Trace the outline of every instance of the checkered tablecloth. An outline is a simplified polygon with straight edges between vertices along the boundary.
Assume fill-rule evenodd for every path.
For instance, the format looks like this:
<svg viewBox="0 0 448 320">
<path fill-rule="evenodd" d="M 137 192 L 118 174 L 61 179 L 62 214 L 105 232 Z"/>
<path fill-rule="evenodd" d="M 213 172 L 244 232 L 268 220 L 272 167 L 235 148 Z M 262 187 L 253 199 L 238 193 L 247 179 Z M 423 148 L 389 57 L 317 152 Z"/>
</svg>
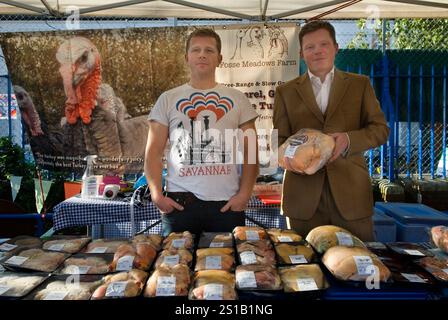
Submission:
<svg viewBox="0 0 448 320">
<path fill-rule="evenodd" d="M 55 231 L 71 227 L 80 226 L 92 226 L 92 237 L 97 238 L 101 236 L 108 238 L 113 237 L 127 237 L 131 235 L 130 212 L 130 206 L 129 202 L 117 200 L 89 199 L 82 199 L 78 197 L 73 197 L 60 203 L 54 208 L 53 223 L 53 227 Z M 245 220 L 247 225 L 257 225 L 252 220 L 266 227 L 286 228 L 285 218 L 280 215 L 280 209 L 278 205 L 265 205 L 256 197 L 252 197 L 249 202 L 246 215 L 249 219 Z M 136 232 L 144 229 L 160 219 L 160 213 L 156 207 L 150 202 L 145 205 L 139 207 L 135 205 L 134 210 L 136 225 Z M 161 223 L 150 229 L 148 232 L 153 233 L 161 233 Z"/>
</svg>

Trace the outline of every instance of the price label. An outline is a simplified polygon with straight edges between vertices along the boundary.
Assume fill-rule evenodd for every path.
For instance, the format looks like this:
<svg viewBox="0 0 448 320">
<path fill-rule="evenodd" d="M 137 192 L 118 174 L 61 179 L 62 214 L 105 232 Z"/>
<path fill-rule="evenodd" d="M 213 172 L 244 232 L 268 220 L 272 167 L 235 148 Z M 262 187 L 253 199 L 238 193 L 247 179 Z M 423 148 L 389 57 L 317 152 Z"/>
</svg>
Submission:
<svg viewBox="0 0 448 320">
<path fill-rule="evenodd" d="M 246 239 L 250 241 L 255 241 L 260 240 L 259 233 L 256 231 L 248 230 L 244 232 L 246 233 Z"/>
<path fill-rule="evenodd" d="M 256 264 L 257 262 L 256 256 L 254 252 L 252 251 L 245 251 L 241 253 L 240 254 L 240 258 L 242 265 L 245 265 Z"/>
<path fill-rule="evenodd" d="M 123 297 L 125 292 L 126 287 L 128 282 L 126 281 L 116 281 L 118 282 L 114 282 L 110 283 L 106 290 L 106 292 L 105 296 L 108 297 Z"/>
<path fill-rule="evenodd" d="M 209 247 L 212 248 L 220 248 L 224 247 L 224 242 L 211 242 Z"/>
<path fill-rule="evenodd" d="M 176 285 L 176 277 L 172 276 L 159 276 L 157 282 L 156 292 L 156 296 L 175 296 L 176 290 L 175 291 Z"/>
<path fill-rule="evenodd" d="M 448 274 L 448 268 L 446 269 L 442 269 L 442 270 L 444 273 Z"/>
<path fill-rule="evenodd" d="M 164 263 L 170 266 L 173 266 L 179 263 L 180 256 L 178 255 L 171 255 L 169 256 L 165 256 L 163 262 Z"/>
<path fill-rule="evenodd" d="M 91 266 L 81 266 L 71 265 L 67 267 L 67 272 L 71 274 L 88 274 L 88 273 L 91 268 Z"/>
<path fill-rule="evenodd" d="M 292 238 L 289 236 L 278 236 L 277 238 L 279 242 L 293 242 Z"/>
<path fill-rule="evenodd" d="M 295 154 L 296 150 L 298 147 L 299 146 L 295 146 L 289 145 L 286 149 L 284 155 L 284 157 L 293 158 Z"/>
<path fill-rule="evenodd" d="M 185 246 L 186 239 L 182 238 L 184 239 L 174 239 L 172 242 L 172 247 L 175 248 L 184 248 Z"/>
<path fill-rule="evenodd" d="M 421 252 L 422 251 L 416 250 L 404 249 L 404 252 L 407 254 L 417 256 L 424 256 L 426 255 Z"/>
<path fill-rule="evenodd" d="M 131 270 L 133 266 L 133 262 L 135 257 L 127 255 L 120 258 L 119 259 L 117 263 L 116 271 L 127 271 Z"/>
<path fill-rule="evenodd" d="M 222 257 L 220 256 L 206 256 L 205 261 L 205 269 L 208 270 L 220 270 L 222 269 L 222 265 L 221 261 Z"/>
<path fill-rule="evenodd" d="M 61 243 L 59 244 L 54 244 L 48 247 L 48 250 L 53 251 L 63 251 L 63 250 L 65 246 L 66 245 Z"/>
<path fill-rule="evenodd" d="M 319 289 L 314 279 L 312 278 L 303 278 L 301 279 L 297 279 L 297 284 L 299 291 L 310 291 L 317 290 Z"/>
<path fill-rule="evenodd" d="M 305 255 L 289 255 L 290 260 L 292 264 L 304 264 L 308 263 L 308 262 L 304 256 Z"/>
<path fill-rule="evenodd" d="M 27 259 L 28 261 L 28 257 L 17 256 L 13 256 L 9 258 L 5 263 L 18 266 L 23 265 L 23 264 Z"/>
<path fill-rule="evenodd" d="M 10 244 L 6 243 L 2 243 L 4 244 L 0 245 L 0 250 L 6 251 L 10 251 L 18 247 L 17 245 Z"/>
<path fill-rule="evenodd" d="M 0 285 L 0 296 L 4 294 L 10 289 L 12 288 L 10 286 Z"/>
<path fill-rule="evenodd" d="M 353 256 L 354 259 L 357 267 L 358 275 L 369 275 L 372 273 L 368 271 L 372 269 L 368 267 L 373 266 L 373 262 L 370 256 Z"/>
<path fill-rule="evenodd" d="M 401 273 L 401 275 L 411 282 L 418 283 L 426 283 L 427 281 L 416 274 Z"/>
<path fill-rule="evenodd" d="M 204 287 L 204 299 L 207 300 L 222 300 L 223 298 L 223 284 L 206 284 Z"/>
<path fill-rule="evenodd" d="M 43 301 L 44 300 L 64 300 L 68 293 L 67 291 L 54 291 L 49 293 L 44 297 Z"/>
<path fill-rule="evenodd" d="M 353 240 L 350 234 L 348 234 L 344 232 L 336 232 L 336 235 L 338 240 L 338 244 L 342 246 L 349 246 L 349 247 L 353 246 Z"/>
<path fill-rule="evenodd" d="M 236 273 L 236 280 L 239 288 L 243 289 L 246 288 L 257 288 L 256 278 L 255 277 L 255 273 L 252 271 L 242 271 Z"/>
<path fill-rule="evenodd" d="M 108 249 L 107 247 L 96 247 L 89 251 L 89 253 L 106 253 Z"/>
</svg>

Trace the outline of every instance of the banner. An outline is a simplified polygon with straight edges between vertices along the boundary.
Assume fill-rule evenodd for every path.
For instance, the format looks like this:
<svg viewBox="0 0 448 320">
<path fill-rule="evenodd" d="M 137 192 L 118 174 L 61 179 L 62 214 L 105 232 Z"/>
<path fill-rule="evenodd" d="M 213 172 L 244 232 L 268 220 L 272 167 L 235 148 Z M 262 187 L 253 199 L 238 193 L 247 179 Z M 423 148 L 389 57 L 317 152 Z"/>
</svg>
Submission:
<svg viewBox="0 0 448 320">
<path fill-rule="evenodd" d="M 12 201 L 14 202 L 17 195 L 19 191 L 20 190 L 22 177 L 20 176 L 10 176 L 10 180 L 12 196 Z"/>
<path fill-rule="evenodd" d="M 35 178 L 34 177 L 35 192 L 35 196 L 37 212 L 40 213 L 42 212 L 44 202 L 47 197 L 47 196 L 52 184 L 52 181 L 42 180 L 42 189 L 41 187 L 39 179 Z"/>
<path fill-rule="evenodd" d="M 299 47 L 298 34 L 299 28 L 294 24 L 282 24 L 250 25 L 228 26 L 214 30 L 220 35 L 222 42 L 222 50 L 223 60 L 217 73 L 217 81 L 226 85 L 237 89 L 245 93 L 260 116 L 256 121 L 256 127 L 258 132 L 260 164 L 260 174 L 274 174 L 277 169 L 277 162 L 270 150 L 276 147 L 271 145 L 271 134 L 273 123 L 273 112 L 275 87 L 298 76 L 299 62 Z"/>
</svg>

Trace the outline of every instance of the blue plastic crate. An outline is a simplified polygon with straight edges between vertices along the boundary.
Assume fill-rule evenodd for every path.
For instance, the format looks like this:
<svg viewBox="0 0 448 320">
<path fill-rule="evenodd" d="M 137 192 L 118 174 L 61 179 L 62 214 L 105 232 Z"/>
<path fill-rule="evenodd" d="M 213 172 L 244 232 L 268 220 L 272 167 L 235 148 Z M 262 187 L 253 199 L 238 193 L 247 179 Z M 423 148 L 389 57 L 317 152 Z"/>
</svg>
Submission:
<svg viewBox="0 0 448 320">
<path fill-rule="evenodd" d="M 427 242 L 430 240 L 429 231 L 432 226 L 441 225 L 448 225 L 448 216 L 439 211 L 422 204 L 400 203 L 389 203 L 377 202 L 375 206 L 391 217 L 395 219 L 397 231 L 397 241 L 414 242 Z"/>
<path fill-rule="evenodd" d="M 396 242 L 396 224 L 394 219 L 387 215 L 381 210 L 375 207 L 374 210 L 373 220 L 374 224 L 374 229 L 375 241 L 386 243 L 389 242 Z"/>
</svg>

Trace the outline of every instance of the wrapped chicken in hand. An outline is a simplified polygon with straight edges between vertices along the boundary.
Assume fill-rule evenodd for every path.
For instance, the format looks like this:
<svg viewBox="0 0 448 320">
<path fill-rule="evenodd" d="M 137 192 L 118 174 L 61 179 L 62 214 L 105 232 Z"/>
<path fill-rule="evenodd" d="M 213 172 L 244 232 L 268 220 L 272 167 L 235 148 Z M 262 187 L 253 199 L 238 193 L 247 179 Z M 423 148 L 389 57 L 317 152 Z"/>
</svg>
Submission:
<svg viewBox="0 0 448 320">
<path fill-rule="evenodd" d="M 325 134 L 318 130 L 305 128 L 300 130 L 295 134 L 290 137 L 279 147 L 278 156 L 280 166 L 285 169 L 297 173 L 311 175 L 315 173 L 325 165 L 332 155 L 335 144 L 334 139 L 330 136 Z"/>
</svg>

